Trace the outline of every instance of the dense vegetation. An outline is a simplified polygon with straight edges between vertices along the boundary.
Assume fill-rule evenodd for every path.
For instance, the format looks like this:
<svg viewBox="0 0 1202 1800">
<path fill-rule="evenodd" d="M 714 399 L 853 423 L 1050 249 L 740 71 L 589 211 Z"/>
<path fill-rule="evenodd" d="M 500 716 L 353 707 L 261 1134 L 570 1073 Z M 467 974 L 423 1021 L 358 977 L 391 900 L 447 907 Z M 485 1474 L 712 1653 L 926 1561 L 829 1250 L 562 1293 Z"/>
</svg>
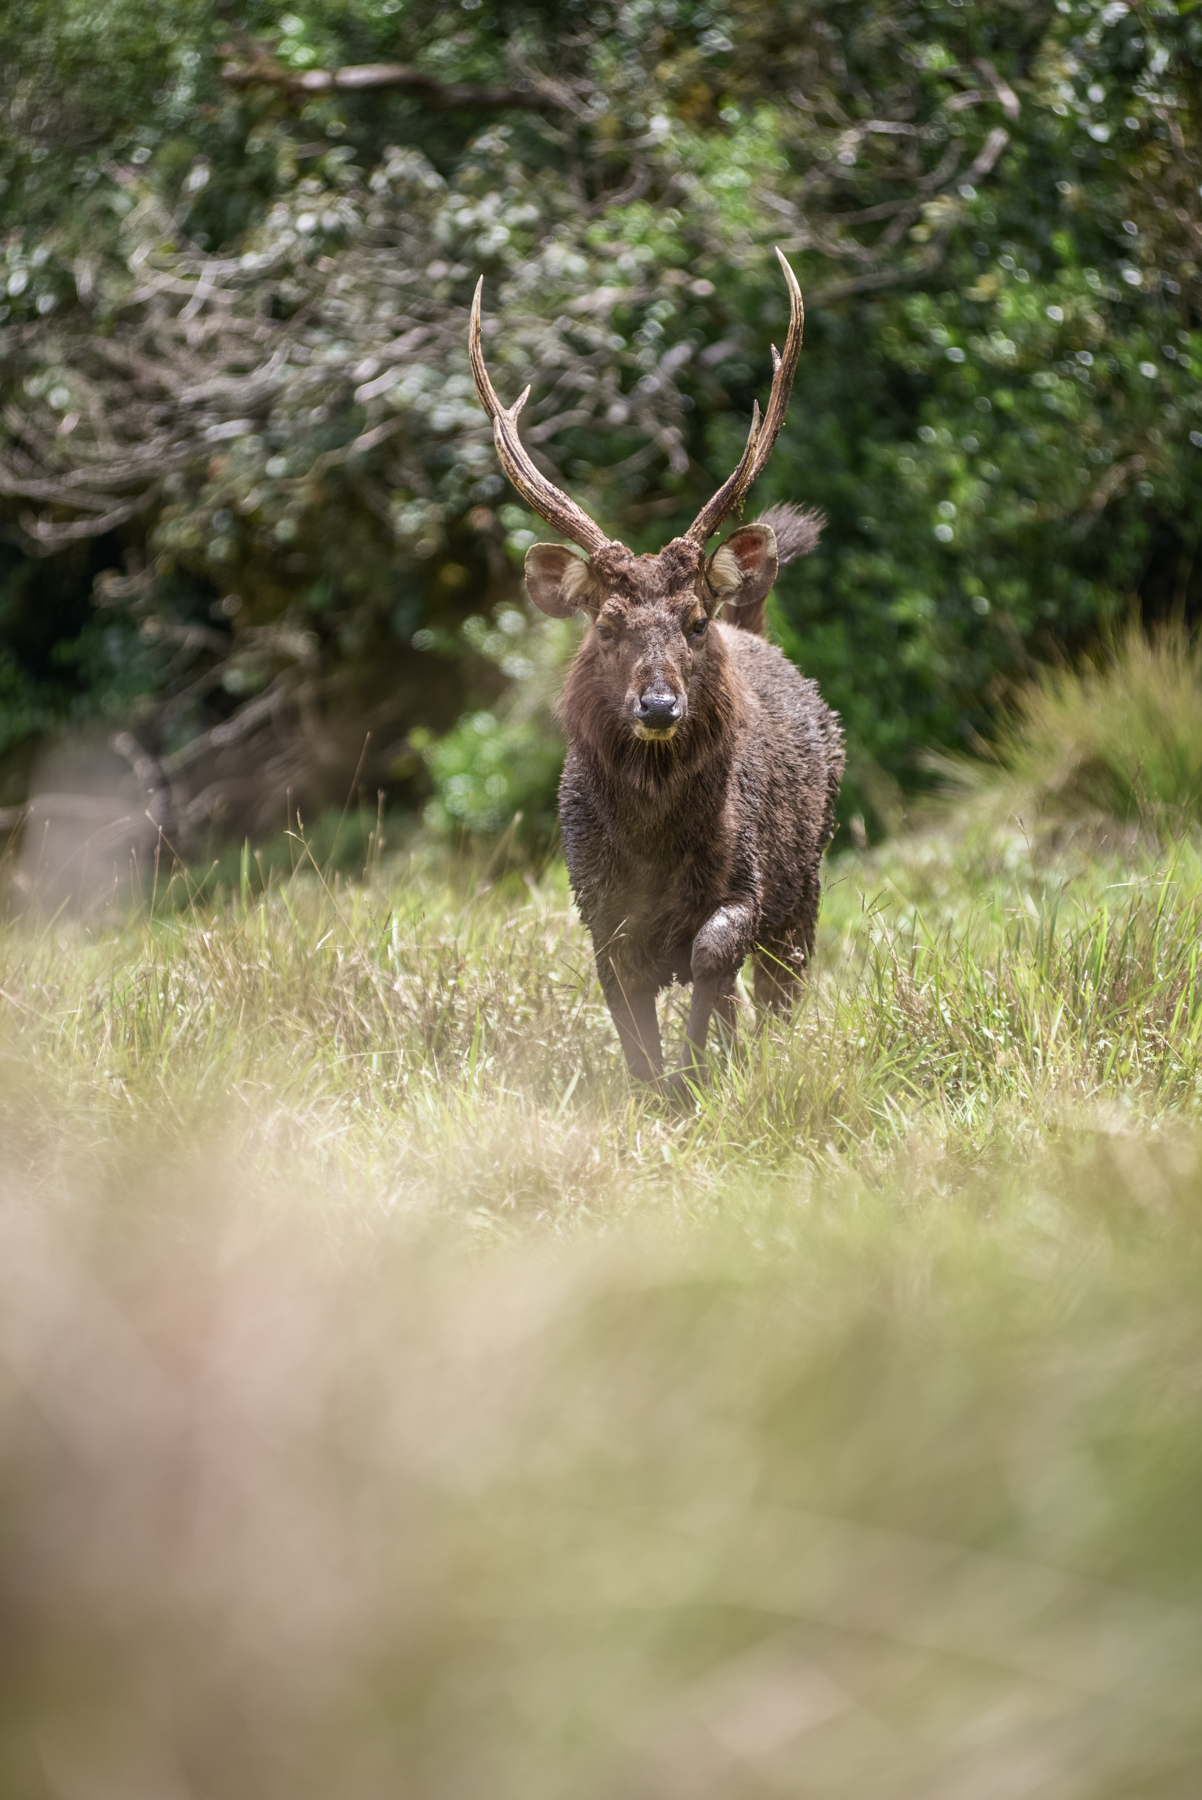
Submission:
<svg viewBox="0 0 1202 1800">
<path fill-rule="evenodd" d="M 1079 650 L 1114 615 L 1195 610 L 1199 504 L 1198 155 L 1202 18 L 1191 5 L 1058 2 L 713 5 L 682 0 L 444 7 L 416 0 L 185 5 L 128 0 L 7 0 L 8 81 L 0 130 L 3 434 L 0 462 L 0 715 L 11 799 L 20 797 L 29 746 L 62 719 L 94 713 L 134 725 L 167 773 L 181 843 L 278 824 L 290 795 L 310 812 L 357 778 L 411 803 L 432 793 L 432 822 L 496 828 L 519 806 L 545 823 L 557 754 L 545 697 L 566 641 L 533 641 L 515 577 L 535 522 L 507 497 L 465 366 L 464 317 L 475 275 L 484 272 L 496 379 L 508 395 L 533 379 L 529 441 L 611 528 L 645 547 L 680 525 L 733 461 L 785 310 L 771 245 L 791 256 L 808 299 L 807 340 L 788 426 L 752 507 L 789 495 L 824 507 L 830 521 L 823 549 L 781 581 L 775 628 L 846 718 L 853 751 L 846 806 L 888 825 L 923 747 L 987 733 L 1004 685 L 1057 645 Z M 374 86 L 332 86 L 334 71 L 397 62 Z"/>
</svg>

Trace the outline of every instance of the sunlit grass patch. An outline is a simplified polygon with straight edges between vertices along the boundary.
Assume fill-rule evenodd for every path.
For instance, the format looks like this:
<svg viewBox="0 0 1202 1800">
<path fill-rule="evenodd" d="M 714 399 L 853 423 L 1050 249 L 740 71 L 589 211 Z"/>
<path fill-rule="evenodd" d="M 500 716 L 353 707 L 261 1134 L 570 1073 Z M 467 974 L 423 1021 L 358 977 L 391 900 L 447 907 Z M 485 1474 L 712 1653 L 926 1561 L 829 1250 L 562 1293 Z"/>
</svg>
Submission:
<svg viewBox="0 0 1202 1800">
<path fill-rule="evenodd" d="M 916 1131 L 968 1149 L 1052 1129 L 1066 1111 L 1127 1094 L 1149 1120 L 1198 1108 L 1202 1014 L 1197 952 L 1202 884 L 1193 852 L 1058 880 L 1028 864 L 985 893 L 953 863 L 938 882 L 913 846 L 835 863 L 810 990 L 788 1024 L 746 1014 L 735 1045 L 715 1044 L 709 1079 L 686 1109 L 665 1106 L 629 1083 L 592 973 L 590 951 L 558 868 L 539 881 L 507 877 L 495 887 L 407 863 L 357 886 L 303 871 L 264 892 L 145 916 L 112 933 L 63 920 L 35 930 L 11 926 L 0 947 L 14 1067 L 102 1117 L 167 1110 L 185 1133 L 195 1120 L 228 1115 L 263 1157 L 304 1141 L 318 1162 L 363 1159 L 392 1201 L 567 1220 L 580 1208 L 625 1211 L 646 1191 L 695 1197 L 731 1165 L 778 1170 L 828 1152 L 880 1166 Z M 683 994 L 662 1004 L 669 1041 L 683 1030 Z"/>
</svg>

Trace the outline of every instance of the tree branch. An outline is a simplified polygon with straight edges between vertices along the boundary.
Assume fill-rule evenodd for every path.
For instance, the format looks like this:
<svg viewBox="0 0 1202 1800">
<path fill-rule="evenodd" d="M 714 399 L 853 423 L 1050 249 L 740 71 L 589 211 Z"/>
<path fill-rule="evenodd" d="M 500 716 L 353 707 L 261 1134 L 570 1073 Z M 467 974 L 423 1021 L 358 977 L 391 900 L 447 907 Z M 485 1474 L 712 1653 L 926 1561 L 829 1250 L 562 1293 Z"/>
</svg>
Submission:
<svg viewBox="0 0 1202 1800">
<path fill-rule="evenodd" d="M 231 87 L 272 86 L 298 96 L 399 86 L 420 93 L 438 107 L 449 108 L 471 106 L 491 108 L 515 107 L 552 113 L 577 111 L 570 99 L 548 84 L 514 87 L 486 87 L 444 82 L 431 75 L 405 64 L 376 64 L 352 65 L 333 70 L 294 71 L 285 67 L 265 54 L 248 63 L 228 62 L 221 69 L 222 80 Z"/>
</svg>

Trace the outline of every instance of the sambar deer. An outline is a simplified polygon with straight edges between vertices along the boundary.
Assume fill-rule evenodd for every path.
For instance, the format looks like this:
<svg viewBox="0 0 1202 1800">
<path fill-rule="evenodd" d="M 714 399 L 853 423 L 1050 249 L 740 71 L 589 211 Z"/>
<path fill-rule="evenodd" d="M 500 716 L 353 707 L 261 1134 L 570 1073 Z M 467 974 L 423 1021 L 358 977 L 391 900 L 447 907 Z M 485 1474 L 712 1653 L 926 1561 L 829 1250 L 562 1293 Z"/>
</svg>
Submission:
<svg viewBox="0 0 1202 1800">
<path fill-rule="evenodd" d="M 570 879 L 594 946 L 598 975 L 633 1077 L 661 1083 L 663 1064 L 655 997 L 675 979 L 693 985 L 682 1065 L 666 1085 L 680 1087 L 697 1074 L 712 1015 L 734 1025 L 738 971 L 753 952 L 756 1001 L 786 1012 L 813 948 L 822 853 L 830 839 L 844 757 L 840 724 L 810 680 L 762 637 L 765 601 L 781 564 L 814 548 L 823 520 L 787 504 L 736 531 L 707 559 L 704 548 L 762 471 L 783 423 L 802 340 L 804 304 L 794 274 L 778 249 L 790 293 L 791 317 L 783 357 L 773 348 L 774 380 L 763 421 L 757 403 L 742 460 L 684 533 L 656 554 L 637 555 L 605 534 L 575 502 L 542 476 L 521 444 L 516 421 L 530 390 L 503 408 L 484 365 L 480 325 L 482 281 L 477 286 L 470 321 L 470 355 L 478 393 L 492 421 L 497 452 L 510 481 L 531 508 L 587 554 L 586 562 L 565 546 L 535 543 L 525 555 L 525 581 L 534 605 L 554 617 L 585 611 L 592 623 L 566 677 L 559 707 L 569 743 L 558 812 Z"/>
</svg>

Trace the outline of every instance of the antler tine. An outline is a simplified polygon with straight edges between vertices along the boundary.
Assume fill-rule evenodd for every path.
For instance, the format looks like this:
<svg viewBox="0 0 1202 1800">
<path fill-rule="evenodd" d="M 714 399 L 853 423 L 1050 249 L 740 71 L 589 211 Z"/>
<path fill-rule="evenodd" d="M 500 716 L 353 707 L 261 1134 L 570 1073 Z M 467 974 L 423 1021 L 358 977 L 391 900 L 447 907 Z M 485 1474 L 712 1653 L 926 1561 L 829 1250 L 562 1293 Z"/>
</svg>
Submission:
<svg viewBox="0 0 1202 1800">
<path fill-rule="evenodd" d="M 789 288 L 791 308 L 790 322 L 783 356 L 772 346 L 774 373 L 770 399 L 761 426 L 757 406 L 753 407 L 753 420 L 746 450 L 735 472 L 701 511 L 687 534 L 702 544 L 717 530 L 725 518 L 740 505 L 751 485 L 765 467 L 784 421 L 803 338 L 804 310 L 802 294 L 791 267 L 778 246 L 776 254 Z"/>
<path fill-rule="evenodd" d="M 771 393 L 756 453 L 754 470 L 748 481 L 748 487 L 766 465 L 785 418 L 794 377 L 802 346 L 804 322 L 804 305 L 801 290 L 789 263 L 778 246 L 776 254 L 789 289 L 791 314 L 783 357 L 772 345 L 774 375 Z"/>
<path fill-rule="evenodd" d="M 500 461 L 513 486 L 536 513 L 591 555 L 610 541 L 607 536 L 572 499 L 547 480 L 536 467 L 521 442 L 516 420 L 530 392 L 529 385 L 509 409 L 503 407 L 487 373 L 481 343 L 481 304 L 483 277 L 479 278 L 472 303 L 469 332 L 469 356 L 479 397 L 493 424 L 495 444 Z"/>
<path fill-rule="evenodd" d="M 685 535 L 703 545 L 719 527 L 728 514 L 740 504 L 753 476 L 757 447 L 761 428 L 758 402 L 753 402 L 753 415 L 746 446 L 736 470 L 717 491 L 699 514 Z"/>
</svg>

